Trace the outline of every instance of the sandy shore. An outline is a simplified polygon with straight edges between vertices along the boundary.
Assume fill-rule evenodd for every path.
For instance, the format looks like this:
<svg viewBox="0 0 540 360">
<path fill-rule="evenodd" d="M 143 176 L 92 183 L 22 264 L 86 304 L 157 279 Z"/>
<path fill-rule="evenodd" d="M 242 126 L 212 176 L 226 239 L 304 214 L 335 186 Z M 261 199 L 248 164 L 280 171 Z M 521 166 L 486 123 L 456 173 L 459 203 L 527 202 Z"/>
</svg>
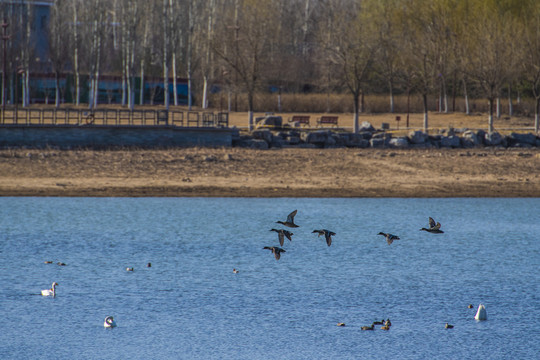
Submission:
<svg viewBox="0 0 540 360">
<path fill-rule="evenodd" d="M 238 148 L 211 149 L 205 148 L 167 150 L 123 150 L 105 151 L 83 150 L 0 150 L 0 196 L 134 196 L 287 197 L 540 197 L 540 151 L 536 149 L 403 150 L 347 149 L 281 149 L 261 151 Z"/>
</svg>

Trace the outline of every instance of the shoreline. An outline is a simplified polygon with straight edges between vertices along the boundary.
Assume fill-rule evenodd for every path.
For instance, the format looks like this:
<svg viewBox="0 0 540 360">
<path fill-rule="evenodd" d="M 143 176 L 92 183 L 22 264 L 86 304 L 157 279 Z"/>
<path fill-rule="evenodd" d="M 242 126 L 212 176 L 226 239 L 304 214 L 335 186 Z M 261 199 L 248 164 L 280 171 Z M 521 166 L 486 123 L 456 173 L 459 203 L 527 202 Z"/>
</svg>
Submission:
<svg viewBox="0 0 540 360">
<path fill-rule="evenodd" d="M 0 150 L 0 196 L 43 197 L 249 197 L 257 198 L 282 197 L 343 198 L 453 198 L 457 197 L 526 198 L 540 197 L 540 151 L 534 148 L 492 149 L 485 148 L 463 149 L 418 149 L 410 150 L 382 149 L 286 149 L 254 150 L 239 148 L 187 148 L 164 150 L 52 150 L 6 149 Z"/>
</svg>

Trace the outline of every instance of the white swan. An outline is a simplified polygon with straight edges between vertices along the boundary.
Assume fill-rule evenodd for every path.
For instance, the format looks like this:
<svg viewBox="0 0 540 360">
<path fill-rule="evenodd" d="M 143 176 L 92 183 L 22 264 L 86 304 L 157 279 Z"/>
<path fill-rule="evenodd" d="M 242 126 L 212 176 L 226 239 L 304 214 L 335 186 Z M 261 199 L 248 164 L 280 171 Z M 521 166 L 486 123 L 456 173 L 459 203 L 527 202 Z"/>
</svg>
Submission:
<svg viewBox="0 0 540 360">
<path fill-rule="evenodd" d="M 478 321 L 487 320 L 487 315 L 485 307 L 483 304 L 480 304 L 478 308 L 477 312 L 475 316 L 475 320 L 480 320 Z"/>
<path fill-rule="evenodd" d="M 41 291 L 41 295 L 44 296 L 50 296 L 55 297 L 56 293 L 56 286 L 58 286 L 58 283 L 54 282 L 53 281 L 51 289 L 46 289 Z"/>
<path fill-rule="evenodd" d="M 105 319 L 104 323 L 104 327 L 107 328 L 111 328 L 116 327 L 116 324 L 114 320 L 113 316 L 107 316 Z"/>
</svg>

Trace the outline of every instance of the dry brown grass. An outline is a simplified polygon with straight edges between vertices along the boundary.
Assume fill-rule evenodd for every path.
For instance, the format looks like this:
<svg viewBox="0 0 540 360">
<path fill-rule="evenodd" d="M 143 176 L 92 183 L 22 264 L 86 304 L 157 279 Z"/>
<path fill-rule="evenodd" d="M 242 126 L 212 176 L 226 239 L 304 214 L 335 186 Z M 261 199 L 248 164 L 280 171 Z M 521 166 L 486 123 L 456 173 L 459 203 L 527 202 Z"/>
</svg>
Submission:
<svg viewBox="0 0 540 360">
<path fill-rule="evenodd" d="M 74 151 L 13 149 L 0 151 L 0 196 L 236 196 L 259 197 L 540 197 L 540 151 L 536 149 L 441 149 L 435 150 L 349 149 L 301 149 L 253 150 L 242 148 L 190 148 L 166 150 L 124 150 L 104 151 L 78 150 Z"/>
</svg>

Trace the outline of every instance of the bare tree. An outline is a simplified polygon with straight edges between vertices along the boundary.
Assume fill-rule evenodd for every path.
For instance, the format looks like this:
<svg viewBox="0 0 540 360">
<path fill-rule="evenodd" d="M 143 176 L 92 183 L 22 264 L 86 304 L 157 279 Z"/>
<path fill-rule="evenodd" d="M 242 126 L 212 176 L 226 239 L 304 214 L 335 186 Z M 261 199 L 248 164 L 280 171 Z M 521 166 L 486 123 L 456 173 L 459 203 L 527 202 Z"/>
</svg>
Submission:
<svg viewBox="0 0 540 360">
<path fill-rule="evenodd" d="M 540 123 L 540 3 L 536 2 L 531 2 L 525 5 L 526 14 L 529 16 L 523 16 L 522 18 L 526 19 L 524 23 L 521 23 L 524 28 L 523 44 L 523 48 L 524 61 L 522 62 L 523 68 L 523 75 L 531 90 L 535 100 L 535 118 L 534 127 L 537 134 L 539 133 Z"/>
<path fill-rule="evenodd" d="M 334 2 L 329 2 L 330 11 L 327 16 L 332 16 L 333 20 L 332 35 L 329 40 L 325 45 L 326 54 L 335 67 L 336 71 L 335 75 L 341 79 L 353 97 L 354 113 L 354 133 L 359 131 L 360 96 L 364 90 L 365 83 L 369 73 L 372 69 L 373 60 L 376 48 L 375 43 L 375 35 L 372 28 L 370 27 L 371 23 L 367 16 L 369 13 L 368 8 L 374 3 L 369 1 L 363 1 L 361 7 L 357 1 L 345 1 L 348 5 L 332 9 L 335 4 Z"/>
<path fill-rule="evenodd" d="M 480 3 L 475 21 L 470 23 L 471 27 L 468 31 L 467 43 L 468 65 L 466 70 L 469 77 L 475 81 L 482 90 L 488 101 L 489 105 L 488 129 L 490 133 L 494 131 L 493 116 L 495 100 L 499 97 L 503 87 L 511 78 L 511 74 L 516 66 L 516 60 L 512 37 L 520 37 L 519 28 L 510 13 Z"/>
<path fill-rule="evenodd" d="M 261 82 L 261 71 L 270 52 L 268 47 L 270 38 L 275 31 L 270 24 L 275 24 L 272 18 L 276 16 L 277 12 L 273 3 L 262 0 L 255 1 L 241 0 L 236 0 L 233 11 L 225 14 L 225 21 L 221 31 L 217 31 L 212 43 L 212 48 L 217 55 L 238 77 L 239 82 L 246 92 L 248 103 L 248 125 L 250 132 L 253 128 L 254 96 Z"/>
</svg>

